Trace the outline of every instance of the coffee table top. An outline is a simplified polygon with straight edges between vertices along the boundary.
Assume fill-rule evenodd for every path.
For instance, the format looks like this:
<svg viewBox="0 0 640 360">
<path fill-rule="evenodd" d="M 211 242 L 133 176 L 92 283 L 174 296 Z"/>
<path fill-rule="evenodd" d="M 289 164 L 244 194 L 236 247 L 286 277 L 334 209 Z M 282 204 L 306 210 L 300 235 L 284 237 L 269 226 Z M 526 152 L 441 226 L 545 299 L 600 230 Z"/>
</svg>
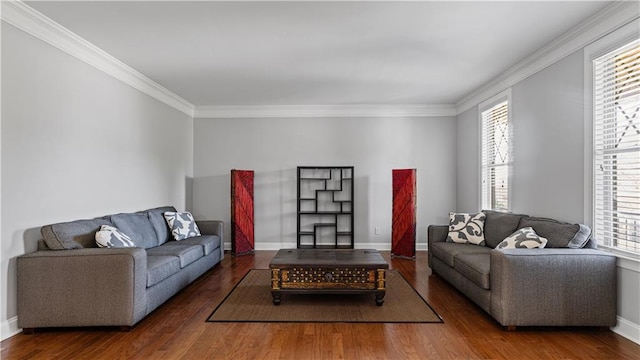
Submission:
<svg viewBox="0 0 640 360">
<path fill-rule="evenodd" d="M 377 250 L 373 249 L 280 249 L 269 264 L 270 268 L 279 268 L 285 266 L 360 266 L 372 268 L 381 268 L 388 269 L 388 264 Z"/>
</svg>

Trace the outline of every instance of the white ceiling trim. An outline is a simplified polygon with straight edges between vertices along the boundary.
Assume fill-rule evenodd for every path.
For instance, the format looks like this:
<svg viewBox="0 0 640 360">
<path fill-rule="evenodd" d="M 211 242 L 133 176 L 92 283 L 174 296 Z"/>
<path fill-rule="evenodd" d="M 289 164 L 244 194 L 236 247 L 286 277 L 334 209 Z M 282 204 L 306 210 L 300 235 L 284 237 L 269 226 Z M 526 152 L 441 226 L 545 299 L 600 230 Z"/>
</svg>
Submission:
<svg viewBox="0 0 640 360">
<path fill-rule="evenodd" d="M 626 24 L 640 16 L 640 4 L 634 0 L 613 3 L 550 43 L 506 71 L 497 77 L 466 96 L 456 103 L 456 113 L 460 114 L 476 105 L 547 67 L 605 35 Z"/>
<path fill-rule="evenodd" d="M 32 8 L 20 1 L 2 1 L 2 7 L 1 16 L 2 20 L 51 45 L 75 57 L 171 107 L 192 117 L 194 112 L 194 105 L 135 70 L 79 36 Z"/>
<path fill-rule="evenodd" d="M 389 104 L 387 105 L 292 105 L 273 106 L 269 105 L 261 106 L 199 106 L 195 108 L 194 118 L 280 118 L 303 117 L 443 117 L 456 115 L 456 107 L 451 104 L 430 105 L 408 104 L 401 105 Z"/>
</svg>

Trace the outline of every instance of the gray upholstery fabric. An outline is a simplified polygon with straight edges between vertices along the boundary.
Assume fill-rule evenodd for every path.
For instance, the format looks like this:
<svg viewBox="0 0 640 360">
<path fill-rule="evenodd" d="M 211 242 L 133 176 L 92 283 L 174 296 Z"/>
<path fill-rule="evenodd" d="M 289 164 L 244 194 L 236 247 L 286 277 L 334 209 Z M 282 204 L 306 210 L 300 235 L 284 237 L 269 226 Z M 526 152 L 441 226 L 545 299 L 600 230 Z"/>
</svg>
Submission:
<svg viewBox="0 0 640 360">
<path fill-rule="evenodd" d="M 198 245 L 202 246 L 205 255 L 209 254 L 213 251 L 219 248 L 221 245 L 220 237 L 216 235 L 202 235 L 204 236 L 193 237 L 182 240 L 176 243 L 183 245 Z M 171 242 L 167 243 L 171 245 Z"/>
<path fill-rule="evenodd" d="M 23 328 L 78 326 L 114 326 L 133 325 L 146 315 L 146 253 L 140 248 L 88 248 L 72 250 L 50 251 L 40 251 L 17 257 L 17 283 L 18 327 Z"/>
<path fill-rule="evenodd" d="M 501 212 L 490 210 L 482 210 L 486 215 L 484 230 L 486 245 L 494 249 L 500 242 L 515 232 L 518 228 L 521 218 L 525 215 L 521 215 L 510 213 Z"/>
<path fill-rule="evenodd" d="M 519 249 L 495 250 L 491 252 L 491 279 L 492 293 L 491 314 L 497 321 L 506 326 L 614 326 L 616 322 L 616 272 L 616 258 L 613 254 L 591 249 Z"/>
<path fill-rule="evenodd" d="M 37 250 L 39 251 L 48 250 L 52 250 L 45 244 L 47 243 L 43 240 L 45 239 L 41 239 L 37 241 Z"/>
<path fill-rule="evenodd" d="M 478 250 L 480 246 L 465 244 L 446 243 L 447 225 L 431 225 L 427 233 L 429 265 L 433 273 L 439 275 L 488 313 L 503 326 L 612 326 L 616 324 L 617 269 L 615 255 L 594 249 L 551 248 L 533 249 L 507 249 L 501 250 L 486 248 L 489 255 Z M 566 243 L 578 243 L 580 239 L 574 242 L 575 234 L 565 234 Z M 591 246 L 592 240 L 587 240 L 587 246 Z"/>
<path fill-rule="evenodd" d="M 590 236 L 588 240 L 586 241 L 584 246 L 581 248 L 585 248 L 585 249 L 589 248 L 593 249 L 597 249 L 597 241 Z"/>
<path fill-rule="evenodd" d="M 130 237 L 136 246 L 146 249 L 158 246 L 159 242 L 155 231 L 147 215 L 139 213 L 123 213 L 110 216 L 112 224 Z"/>
<path fill-rule="evenodd" d="M 183 245 L 175 241 L 171 241 L 157 247 L 147 249 L 147 254 L 151 256 L 178 256 L 180 263 L 180 268 L 183 268 L 205 255 L 202 245 Z"/>
<path fill-rule="evenodd" d="M 219 253 L 214 252 L 199 259 L 195 262 L 184 268 L 179 272 L 159 283 L 147 289 L 147 313 L 151 312 L 183 288 L 188 285 L 215 265 L 221 261 Z"/>
<path fill-rule="evenodd" d="M 525 217 L 521 219 L 518 228 L 532 227 L 537 234 L 548 240 L 546 248 L 567 248 L 565 247 L 579 248 L 583 247 L 589 239 L 590 231 L 588 227 L 578 224 L 573 224 L 562 222 L 552 219 L 536 217 Z"/>
<path fill-rule="evenodd" d="M 17 258 L 18 306 L 18 325 L 22 328 L 94 326 L 133 326 L 154 309 L 223 259 L 224 253 L 221 238 L 224 233 L 224 223 L 220 221 L 202 221 L 203 234 L 211 235 L 192 240 L 193 244 L 183 243 L 164 244 L 159 252 L 168 251 L 168 255 L 153 256 L 147 253 L 157 247 L 145 250 L 140 247 L 124 248 L 99 248 L 94 244 L 95 233 L 101 225 L 112 225 L 131 236 L 127 231 L 137 234 L 146 241 L 142 247 L 158 242 L 153 213 L 161 213 L 165 208 L 157 208 L 135 214 L 118 214 L 91 220 L 83 220 L 45 226 L 41 231 L 49 237 L 51 246 L 44 240 L 39 240 L 37 252 L 22 255 Z M 79 247 L 78 240 L 94 248 L 52 251 L 56 247 L 61 249 L 64 241 L 74 247 Z M 110 221 L 112 217 L 119 220 L 118 226 Z M 210 253 L 203 257 L 205 250 Z"/>
<path fill-rule="evenodd" d="M 490 253 L 478 254 L 468 253 L 466 254 L 459 254 L 455 256 L 454 264 L 454 269 L 458 271 L 467 278 L 484 289 L 490 289 Z"/>
<path fill-rule="evenodd" d="M 448 225 L 429 225 L 427 231 L 427 240 L 428 250 L 427 254 L 428 262 L 429 266 L 431 266 L 432 256 L 433 258 L 433 252 L 431 248 L 433 244 L 441 242 L 445 242 L 448 235 Z"/>
<path fill-rule="evenodd" d="M 482 288 L 477 285 L 464 276 L 459 272 L 455 270 L 438 259 L 434 257 L 432 270 L 443 278 L 464 294 L 486 312 L 489 313 L 491 301 L 491 291 Z"/>
<path fill-rule="evenodd" d="M 198 226 L 202 235 L 217 235 L 220 239 L 221 243 L 219 248 L 220 256 L 220 260 L 224 259 L 224 246 L 223 242 L 224 234 L 224 222 L 219 220 L 195 220 Z"/>
<path fill-rule="evenodd" d="M 53 250 L 76 249 L 93 247 L 97 247 L 95 240 L 95 235 L 102 225 L 112 225 L 108 219 L 98 218 L 100 219 L 92 219 L 80 220 L 43 226 L 41 229 L 41 233 L 48 247 Z"/>
<path fill-rule="evenodd" d="M 590 243 L 592 230 L 589 227 L 583 224 L 578 224 L 580 228 L 579 231 L 575 235 L 570 241 L 568 245 L 569 248 L 580 248 L 591 247 L 591 245 L 587 246 Z"/>
<path fill-rule="evenodd" d="M 163 214 L 166 212 L 174 212 L 176 211 L 175 207 L 171 206 L 165 206 L 144 211 L 152 225 L 156 233 L 156 236 L 158 240 L 158 245 L 161 245 L 166 242 L 172 239 L 172 237 L 168 226 Z"/>
<path fill-rule="evenodd" d="M 180 271 L 180 262 L 178 257 L 174 256 L 162 256 L 158 255 L 156 256 L 148 255 L 147 260 L 147 287 L 150 287 L 158 283 Z"/>
<path fill-rule="evenodd" d="M 446 242 L 444 243 L 437 243 L 431 244 L 430 251 L 433 251 L 433 256 L 438 258 L 450 266 L 455 267 L 455 257 L 459 254 L 466 254 L 470 253 L 475 254 L 487 254 L 492 250 L 486 246 L 482 246 L 470 244 L 466 244 L 450 243 Z"/>
</svg>

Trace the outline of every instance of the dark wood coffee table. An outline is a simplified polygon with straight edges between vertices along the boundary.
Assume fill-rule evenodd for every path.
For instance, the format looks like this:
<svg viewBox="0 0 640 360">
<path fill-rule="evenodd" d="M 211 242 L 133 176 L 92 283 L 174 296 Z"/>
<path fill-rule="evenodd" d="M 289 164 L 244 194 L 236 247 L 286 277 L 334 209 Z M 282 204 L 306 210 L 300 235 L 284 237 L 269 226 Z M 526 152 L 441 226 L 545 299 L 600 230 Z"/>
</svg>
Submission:
<svg viewBox="0 0 640 360">
<path fill-rule="evenodd" d="M 336 294 L 373 293 L 378 306 L 383 305 L 385 293 L 386 271 L 389 267 L 377 250 L 367 249 L 281 249 L 270 262 L 273 305 L 280 305 L 282 293 L 331 293 Z"/>
</svg>

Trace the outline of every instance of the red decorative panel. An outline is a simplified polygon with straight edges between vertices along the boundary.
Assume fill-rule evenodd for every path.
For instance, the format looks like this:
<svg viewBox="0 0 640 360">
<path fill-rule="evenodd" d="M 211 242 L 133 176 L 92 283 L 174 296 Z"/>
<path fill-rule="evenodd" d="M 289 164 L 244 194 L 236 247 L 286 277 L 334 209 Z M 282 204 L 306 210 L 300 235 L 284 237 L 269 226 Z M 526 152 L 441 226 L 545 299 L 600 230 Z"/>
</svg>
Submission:
<svg viewBox="0 0 640 360">
<path fill-rule="evenodd" d="M 391 255 L 395 257 L 399 257 L 415 259 L 416 251 L 416 169 L 394 169 L 392 172 L 393 182 L 392 235 L 392 240 Z"/>
<path fill-rule="evenodd" d="M 237 170 L 233 169 L 231 172 L 231 217 L 232 255 L 241 255 L 253 253 L 254 249 L 254 199 L 253 195 L 254 183 L 254 171 L 246 170 Z"/>
</svg>

